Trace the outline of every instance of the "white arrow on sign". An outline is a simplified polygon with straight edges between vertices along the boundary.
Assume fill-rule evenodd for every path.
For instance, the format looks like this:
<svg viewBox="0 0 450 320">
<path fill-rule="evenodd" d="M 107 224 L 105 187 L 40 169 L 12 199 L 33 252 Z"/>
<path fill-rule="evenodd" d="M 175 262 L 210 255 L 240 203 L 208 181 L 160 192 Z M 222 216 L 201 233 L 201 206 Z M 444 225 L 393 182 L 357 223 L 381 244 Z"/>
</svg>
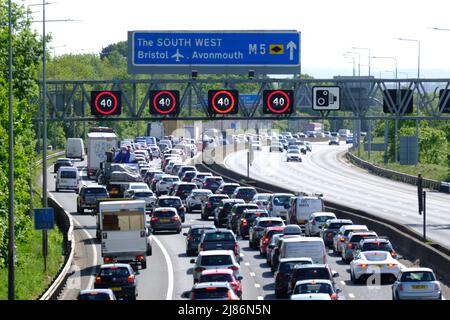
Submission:
<svg viewBox="0 0 450 320">
<path fill-rule="evenodd" d="M 292 41 L 290 41 L 287 46 L 287 47 L 290 51 L 290 60 L 292 61 L 294 58 L 294 51 L 297 47 L 295 43 Z"/>
</svg>

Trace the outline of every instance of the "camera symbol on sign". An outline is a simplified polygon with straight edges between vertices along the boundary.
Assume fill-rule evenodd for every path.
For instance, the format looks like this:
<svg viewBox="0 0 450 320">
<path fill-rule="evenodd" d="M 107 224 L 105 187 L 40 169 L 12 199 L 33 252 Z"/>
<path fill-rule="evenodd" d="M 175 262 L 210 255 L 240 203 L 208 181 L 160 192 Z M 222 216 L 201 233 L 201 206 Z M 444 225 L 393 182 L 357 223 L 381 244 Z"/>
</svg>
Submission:
<svg viewBox="0 0 450 320">
<path fill-rule="evenodd" d="M 316 96 L 315 98 L 317 106 L 324 107 L 331 105 L 337 102 L 337 97 L 332 93 L 328 90 L 317 90 L 316 92 Z"/>
</svg>

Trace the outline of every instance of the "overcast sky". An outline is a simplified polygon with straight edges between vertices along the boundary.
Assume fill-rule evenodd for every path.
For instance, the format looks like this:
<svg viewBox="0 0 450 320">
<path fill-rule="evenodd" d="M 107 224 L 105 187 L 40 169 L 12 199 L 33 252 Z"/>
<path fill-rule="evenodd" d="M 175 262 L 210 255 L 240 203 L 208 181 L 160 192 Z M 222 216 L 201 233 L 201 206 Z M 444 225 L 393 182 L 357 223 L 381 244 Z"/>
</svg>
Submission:
<svg viewBox="0 0 450 320">
<path fill-rule="evenodd" d="M 53 40 L 49 47 L 55 47 L 56 54 L 93 52 L 98 53 L 109 44 L 127 39 L 127 31 L 136 30 L 297 30 L 301 32 L 301 59 L 302 73 L 307 73 L 317 77 L 330 77 L 337 74 L 352 75 L 352 61 L 343 57 L 343 53 L 347 51 L 359 52 L 361 56 L 361 75 L 368 75 L 368 50 L 352 50 L 352 46 L 370 48 L 371 56 L 384 56 L 395 57 L 398 62 L 399 78 L 412 77 L 417 76 L 418 52 L 418 42 L 394 40 L 398 37 L 420 40 L 421 50 L 420 66 L 422 74 L 427 77 L 437 76 L 450 78 L 450 31 L 434 31 L 431 27 L 446 28 L 450 29 L 450 0 L 444 0 L 379 0 L 375 1 L 359 0 L 256 0 L 159 0 L 46 0 L 53 3 L 46 6 L 46 20 L 63 19 L 82 20 L 71 22 L 49 22 L 45 29 L 53 34 Z M 394 77 L 395 61 L 388 59 L 371 59 L 372 76 Z M 42 20 L 42 6 L 32 6 L 34 20 Z M 13 0 L 22 1 L 25 5 L 41 3 L 41 0 Z M 32 25 L 41 33 L 43 23 L 36 23 Z M 358 56 L 355 54 L 357 71 Z"/>
</svg>

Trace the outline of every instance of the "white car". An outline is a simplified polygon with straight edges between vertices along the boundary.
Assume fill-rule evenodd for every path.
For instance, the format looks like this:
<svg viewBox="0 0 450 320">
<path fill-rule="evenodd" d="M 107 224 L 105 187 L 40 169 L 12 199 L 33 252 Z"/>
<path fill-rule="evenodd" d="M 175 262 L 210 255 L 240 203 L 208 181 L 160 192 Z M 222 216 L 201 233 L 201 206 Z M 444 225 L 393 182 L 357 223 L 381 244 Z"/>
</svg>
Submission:
<svg viewBox="0 0 450 320">
<path fill-rule="evenodd" d="M 338 298 L 337 294 L 340 292 L 340 289 L 334 289 L 333 283 L 330 280 L 319 279 L 315 280 L 301 280 L 296 282 L 293 292 L 290 298 L 292 300 L 337 300 Z"/>
<path fill-rule="evenodd" d="M 277 151 L 278 152 L 283 152 L 284 149 L 282 144 L 278 142 L 272 142 L 269 149 L 269 152 Z"/>
<path fill-rule="evenodd" d="M 401 300 L 405 299 L 420 300 L 442 300 L 442 292 L 440 283 L 437 279 L 432 269 L 426 268 L 403 268 L 400 273 L 397 280 L 392 286 L 392 294 L 393 300 Z"/>
<path fill-rule="evenodd" d="M 397 279 L 398 276 L 401 270 L 402 266 L 397 260 L 393 258 L 389 252 L 383 251 L 367 251 L 361 252 L 350 262 L 350 276 L 353 283 L 357 283 L 361 281 L 364 277 L 369 276 L 373 274 L 386 275 L 390 276 L 392 280 L 392 278 Z"/>
<path fill-rule="evenodd" d="M 296 149 L 288 149 L 286 157 L 286 160 L 287 162 L 291 161 L 295 161 L 302 162 L 300 150 Z"/>
<path fill-rule="evenodd" d="M 316 236 L 320 235 L 320 232 L 322 229 L 327 220 L 333 219 L 337 219 L 336 215 L 334 213 L 330 212 L 313 212 L 309 217 L 305 225 L 305 234 L 308 236 Z"/>
<path fill-rule="evenodd" d="M 179 182 L 180 182 L 180 180 L 178 176 L 170 175 L 163 175 L 156 185 L 156 191 L 157 195 L 166 194 L 168 194 L 174 183 Z"/>
<path fill-rule="evenodd" d="M 142 182 L 132 182 L 134 183 L 129 183 L 127 190 L 144 190 L 151 191 L 149 187 L 146 183 Z"/>
<path fill-rule="evenodd" d="M 204 270 L 215 269 L 232 269 L 235 277 L 236 278 L 240 277 L 240 266 L 235 257 L 235 253 L 231 250 L 210 250 L 206 251 L 200 251 L 198 257 L 189 261 L 195 265 L 192 272 L 193 276 L 194 283 L 197 283 L 201 275 Z"/>
<path fill-rule="evenodd" d="M 153 192 L 148 189 L 139 189 L 137 190 L 133 190 L 133 192 L 129 197 L 134 200 L 144 200 L 146 204 L 146 208 L 151 208 L 155 203 L 157 199 Z M 128 190 L 123 194 L 126 198 L 125 193 L 130 190 Z"/>
<path fill-rule="evenodd" d="M 211 190 L 207 189 L 194 189 L 196 190 L 192 190 L 188 197 L 186 198 L 186 202 L 187 212 L 191 212 L 194 210 L 201 210 L 202 206 L 202 201 L 206 203 L 209 196 L 213 194 Z"/>
<path fill-rule="evenodd" d="M 268 205 L 270 197 L 273 194 L 267 193 L 257 193 L 253 198 L 251 202 L 249 203 L 253 203 L 257 205 L 258 205 L 259 209 L 268 209 Z"/>
</svg>

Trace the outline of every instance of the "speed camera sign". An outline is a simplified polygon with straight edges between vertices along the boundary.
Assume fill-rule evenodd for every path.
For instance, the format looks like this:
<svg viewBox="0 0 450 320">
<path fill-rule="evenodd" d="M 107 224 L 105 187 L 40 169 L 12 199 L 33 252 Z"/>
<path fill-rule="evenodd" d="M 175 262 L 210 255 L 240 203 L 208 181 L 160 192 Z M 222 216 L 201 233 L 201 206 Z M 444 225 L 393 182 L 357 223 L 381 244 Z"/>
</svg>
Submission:
<svg viewBox="0 0 450 320">
<path fill-rule="evenodd" d="M 313 110 L 321 111 L 322 110 L 326 111 L 329 110 L 340 110 L 340 87 L 334 86 L 314 86 L 313 89 L 313 95 L 312 99 L 313 103 Z"/>
</svg>

